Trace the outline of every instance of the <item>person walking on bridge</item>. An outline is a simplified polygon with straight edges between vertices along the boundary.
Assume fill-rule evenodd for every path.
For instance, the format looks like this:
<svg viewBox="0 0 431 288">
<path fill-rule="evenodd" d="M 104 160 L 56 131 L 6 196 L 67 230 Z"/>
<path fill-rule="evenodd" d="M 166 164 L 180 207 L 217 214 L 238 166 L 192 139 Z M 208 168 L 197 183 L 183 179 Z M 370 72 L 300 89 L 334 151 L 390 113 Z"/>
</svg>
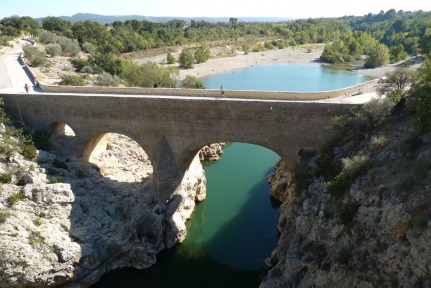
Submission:
<svg viewBox="0 0 431 288">
<path fill-rule="evenodd" d="M 223 86 L 222 86 L 220 87 L 221 97 L 225 96 L 224 95 L 224 91 L 225 93 L 224 88 Z"/>
</svg>

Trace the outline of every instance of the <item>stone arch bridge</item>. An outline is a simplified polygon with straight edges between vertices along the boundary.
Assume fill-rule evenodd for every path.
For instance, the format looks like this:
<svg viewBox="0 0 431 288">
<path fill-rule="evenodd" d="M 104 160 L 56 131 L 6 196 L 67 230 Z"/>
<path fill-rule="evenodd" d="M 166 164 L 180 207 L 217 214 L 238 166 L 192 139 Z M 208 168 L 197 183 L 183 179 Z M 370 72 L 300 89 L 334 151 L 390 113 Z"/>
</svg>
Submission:
<svg viewBox="0 0 431 288">
<path fill-rule="evenodd" d="M 193 158 L 202 147 L 211 143 L 222 142 L 242 142 L 260 145 L 274 151 L 287 161 L 294 162 L 298 160 L 298 150 L 304 147 L 320 147 L 330 136 L 325 128 L 332 117 L 346 112 L 352 105 L 319 102 L 258 99 L 242 99 L 211 97 L 183 97 L 163 96 L 65 94 L 53 93 L 22 94 L 6 94 L 0 95 L 4 99 L 6 111 L 14 118 L 35 130 L 48 129 L 55 123 L 65 123 L 75 131 L 74 147 L 85 159 L 104 133 L 117 133 L 125 135 L 133 139 L 143 148 L 150 158 L 154 171 L 153 175 L 155 188 L 160 202 L 166 201 L 179 185 Z"/>
</svg>

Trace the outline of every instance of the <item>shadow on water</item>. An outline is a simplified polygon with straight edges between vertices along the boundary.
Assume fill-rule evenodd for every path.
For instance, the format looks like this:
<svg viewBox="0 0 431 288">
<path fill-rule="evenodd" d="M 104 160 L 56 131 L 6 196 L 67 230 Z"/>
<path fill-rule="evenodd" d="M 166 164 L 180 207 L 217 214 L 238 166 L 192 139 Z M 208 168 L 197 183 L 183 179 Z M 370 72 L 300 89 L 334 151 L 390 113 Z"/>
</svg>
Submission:
<svg viewBox="0 0 431 288">
<path fill-rule="evenodd" d="M 169 287 L 206 287 L 211 288 L 228 287 L 258 287 L 266 273 L 265 258 L 269 257 L 277 242 L 278 238 L 277 226 L 278 220 L 278 206 L 268 195 L 270 187 L 266 180 L 266 176 L 273 171 L 272 167 L 262 175 L 262 181 L 252 187 L 248 194 L 249 198 L 239 206 L 236 206 L 236 213 L 226 222 L 207 236 L 206 230 L 209 226 L 208 222 L 213 210 L 209 205 L 213 202 L 211 198 L 211 193 L 218 193 L 209 189 L 207 200 L 197 205 L 190 221 L 187 225 L 188 236 L 184 242 L 172 249 L 163 252 L 157 255 L 157 263 L 152 267 L 146 270 L 128 269 L 122 269 L 111 272 L 103 277 L 99 282 L 91 287 L 117 288 L 152 287 L 156 288 Z M 223 214 L 224 207 L 220 205 L 218 213 Z M 273 212 L 268 215 L 268 208 Z M 214 162 L 211 166 L 218 165 Z M 230 200 L 225 198 L 225 202 Z"/>
<path fill-rule="evenodd" d="M 206 217 L 204 203 L 201 203 L 194 214 L 192 223 L 188 226 L 189 236 L 195 239 L 186 239 L 184 243 L 157 255 L 157 263 L 149 269 L 141 270 L 127 268 L 113 271 L 102 277 L 98 283 L 91 287 L 96 288 L 128 288 L 149 287 L 153 288 L 182 287 L 192 288 L 196 287 L 217 288 L 258 287 L 266 274 L 264 259 L 269 257 L 277 242 L 277 222 L 258 214 L 250 218 L 250 214 L 258 207 L 259 193 L 265 193 L 262 189 L 263 184 L 259 184 L 250 192 L 254 195 L 243 206 L 235 217 L 228 223 L 210 240 L 203 240 Z M 262 230 L 262 226 L 271 227 L 264 235 L 260 234 Z"/>
</svg>

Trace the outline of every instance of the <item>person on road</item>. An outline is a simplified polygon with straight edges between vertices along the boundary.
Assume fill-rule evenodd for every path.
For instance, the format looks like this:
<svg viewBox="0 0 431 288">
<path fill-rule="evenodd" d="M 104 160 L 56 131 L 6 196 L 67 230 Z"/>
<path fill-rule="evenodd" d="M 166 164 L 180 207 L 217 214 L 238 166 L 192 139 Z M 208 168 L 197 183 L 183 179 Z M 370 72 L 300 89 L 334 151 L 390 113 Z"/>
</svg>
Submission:
<svg viewBox="0 0 431 288">
<path fill-rule="evenodd" d="M 28 84 L 26 82 L 24 87 L 25 89 L 27 94 L 28 94 L 29 88 Z"/>
<path fill-rule="evenodd" d="M 222 86 L 220 87 L 221 97 L 225 96 L 224 95 L 224 87 Z"/>
</svg>

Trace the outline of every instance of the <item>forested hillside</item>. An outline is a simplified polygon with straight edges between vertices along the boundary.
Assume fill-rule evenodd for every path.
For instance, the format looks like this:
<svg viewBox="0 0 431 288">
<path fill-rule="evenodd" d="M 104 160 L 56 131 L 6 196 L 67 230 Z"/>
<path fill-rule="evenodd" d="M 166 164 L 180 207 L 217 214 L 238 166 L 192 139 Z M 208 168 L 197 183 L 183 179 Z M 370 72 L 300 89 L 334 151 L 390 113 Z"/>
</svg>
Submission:
<svg viewBox="0 0 431 288">
<path fill-rule="evenodd" d="M 30 66 L 47 66 L 46 58 L 60 55 L 77 58 L 72 61 L 75 71 L 90 74 L 101 75 L 103 83 L 117 85 L 121 82 L 128 86 L 161 87 L 172 87 L 175 83 L 176 69 L 149 64 L 139 67 L 126 59 L 123 55 L 145 51 L 166 51 L 166 64 L 172 64 L 179 61 L 180 67 L 191 68 L 196 63 L 205 62 L 212 56 L 208 48 L 223 45 L 231 47 L 232 52 L 242 51 L 246 54 L 252 51 L 257 52 L 272 49 L 280 49 L 301 44 L 326 43 L 325 49 L 320 60 L 329 63 L 341 63 L 359 60 L 364 61 L 365 67 L 372 68 L 405 60 L 410 55 L 428 55 L 431 51 L 431 12 L 418 11 L 414 12 L 397 11 L 393 9 L 377 14 L 331 18 L 305 19 L 281 22 L 243 22 L 231 17 L 228 22 L 211 22 L 200 20 L 172 20 L 164 22 L 151 22 L 147 20 L 137 20 L 117 21 L 103 25 L 98 22 L 87 20 L 73 23 L 58 17 L 46 17 L 40 22 L 30 17 L 13 16 L 4 18 L 0 21 L 0 45 L 7 45 L 7 41 L 17 37 L 31 35 L 33 39 L 42 44 L 39 48 L 27 51 Z M 136 79 L 149 71 L 155 80 L 144 84 Z M 178 59 L 169 54 L 169 47 L 181 47 L 183 52 Z M 81 79 L 65 79 L 64 84 L 77 85 L 85 81 Z M 77 57 L 81 51 L 86 53 L 87 57 Z"/>
</svg>

